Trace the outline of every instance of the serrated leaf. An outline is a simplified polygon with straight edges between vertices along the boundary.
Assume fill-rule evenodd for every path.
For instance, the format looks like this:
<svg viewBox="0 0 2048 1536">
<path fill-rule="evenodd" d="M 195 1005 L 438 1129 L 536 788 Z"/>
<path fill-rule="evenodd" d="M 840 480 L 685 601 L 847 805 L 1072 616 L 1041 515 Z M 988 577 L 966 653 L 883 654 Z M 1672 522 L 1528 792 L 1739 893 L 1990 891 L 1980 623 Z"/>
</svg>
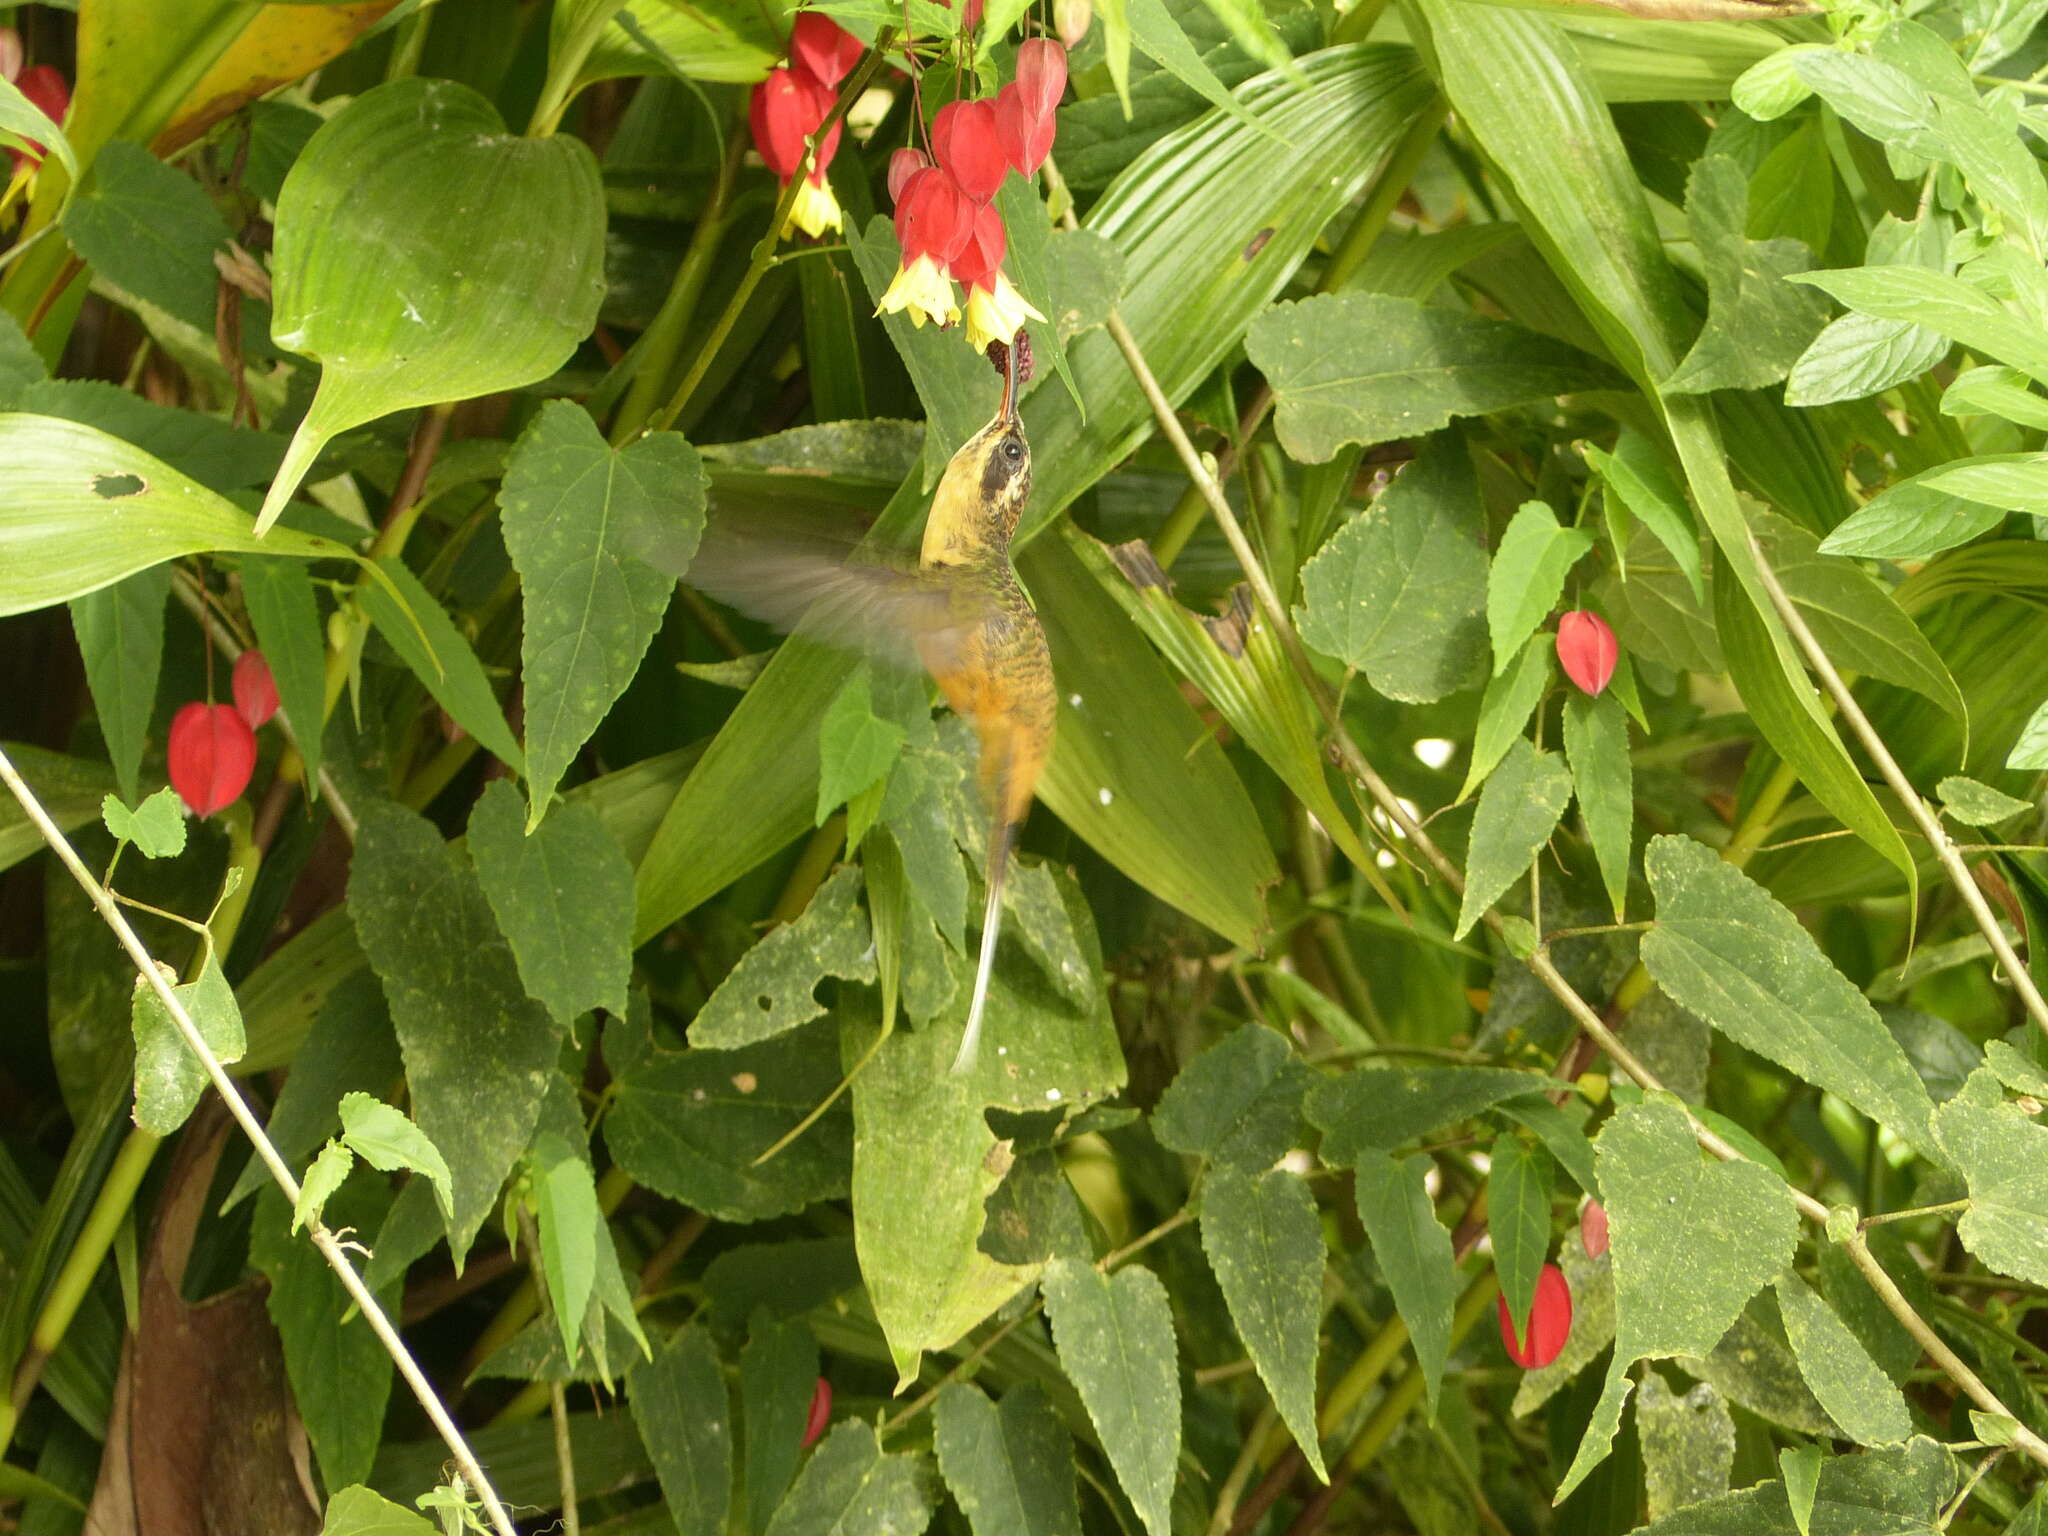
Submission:
<svg viewBox="0 0 2048 1536">
<path fill-rule="evenodd" d="M 1788 1271 L 1775 1279 L 1776 1297 L 1788 1339 L 1802 1375 L 1821 1406 L 1848 1437 L 1868 1446 L 1904 1442 L 1913 1426 L 1905 1399 L 1834 1310 L 1795 1273 Z"/>
<path fill-rule="evenodd" d="M 579 405 L 550 400 L 521 435 L 507 462 L 500 500 L 505 544 L 521 580 L 524 622 L 521 655 L 526 688 L 525 728 L 532 824 L 538 823 L 563 774 L 630 683 L 668 606 L 675 579 L 688 569 L 704 523 L 705 476 L 695 450 L 676 432 L 651 433 L 614 451 Z"/>
<path fill-rule="evenodd" d="M 1970 1202 L 1958 1224 L 1958 1234 L 1967 1248 L 1993 1270 L 2038 1284 L 2048 1283 L 2048 1131 L 2006 1100 L 1993 1070 L 1987 1066 L 1972 1073 L 1962 1091 L 1935 1112 L 1934 1129 L 1941 1150 L 1968 1186 Z"/>
<path fill-rule="evenodd" d="M 444 1157 L 430 1139 L 401 1110 L 366 1093 L 352 1092 L 343 1096 L 338 1105 L 343 1141 L 374 1168 L 388 1172 L 404 1168 L 430 1178 L 445 1220 L 453 1224 L 453 1181 Z"/>
<path fill-rule="evenodd" d="M 1916 266 L 1893 265 L 1799 273 L 1793 280 L 1818 288 L 1859 313 L 1922 325 L 1960 343 L 1982 356 L 2009 365 L 2036 379 L 2048 377 L 2048 331 L 2005 308 L 1983 290 L 1956 276 Z"/>
<path fill-rule="evenodd" d="M 155 1136 L 168 1136 L 186 1120 L 209 1082 L 205 1067 L 191 1051 L 177 1025 L 152 987 L 137 977 L 130 1016 L 135 1046 L 135 1125 Z M 216 1058 L 223 1063 L 239 1061 L 247 1046 L 240 1008 L 210 948 L 202 972 L 194 981 L 173 987 L 174 993 Z"/>
<path fill-rule="evenodd" d="M 819 1372 L 819 1348 L 807 1324 L 801 1321 L 777 1321 L 765 1314 L 756 1319 L 740 1357 L 741 1420 L 744 1425 L 741 1485 L 745 1491 L 747 1530 L 756 1533 L 764 1531 L 798 1467 L 807 1420 Z M 788 1258 L 786 1249 L 774 1250 Z"/>
<path fill-rule="evenodd" d="M 1553 510 L 1543 501 L 1525 501 L 1508 524 L 1492 557 L 1488 575 L 1487 617 L 1494 658 L 1493 674 L 1497 677 L 1518 657 L 1531 633 L 1555 607 L 1572 566 L 1592 547 L 1594 540 L 1585 530 L 1560 526 Z"/>
<path fill-rule="evenodd" d="M 1181 1402 L 1174 1330 L 1165 1288 L 1152 1272 L 1134 1264 L 1106 1277 L 1084 1263 L 1062 1258 L 1047 1265 L 1041 1284 L 1061 1366 L 1078 1391 L 1120 1483 L 1150 1536 L 1168 1536 L 1169 1510 L 1181 1442 Z"/>
<path fill-rule="evenodd" d="M 1952 775 L 1941 780 L 1935 788 L 1948 814 L 1967 825 L 1989 829 L 2035 808 L 2032 802 L 2020 799 L 1972 778 Z"/>
<path fill-rule="evenodd" d="M 516 772 L 525 772 L 524 757 L 508 726 L 490 680 L 470 644 L 441 605 L 398 556 L 385 556 L 376 563 L 397 596 L 376 579 L 366 580 L 357 591 L 364 613 L 427 691 L 458 725 Z"/>
<path fill-rule="evenodd" d="M 165 611 L 173 569 L 167 564 L 134 573 L 107 587 L 70 601 L 72 626 L 91 692 L 95 711 L 122 794 L 129 800 L 138 798 L 139 770 L 154 709 L 164 641 Z"/>
<path fill-rule="evenodd" d="M 113 794 L 106 795 L 102 801 L 102 819 L 108 831 L 118 840 L 131 843 L 146 857 L 153 859 L 178 856 L 186 847 L 187 829 L 179 797 L 174 789 L 166 787 L 145 798 L 133 811 Z"/>
<path fill-rule="evenodd" d="M 1502 1290 L 1518 1337 L 1525 1336 L 1538 1277 L 1547 1258 L 1550 1242 L 1551 1165 L 1547 1152 L 1527 1147 L 1510 1134 L 1495 1139 L 1488 1177 L 1487 1222 Z"/>
<path fill-rule="evenodd" d="M 1356 1162 L 1355 1195 L 1358 1212 L 1382 1275 L 1386 1280 L 1421 1369 L 1431 1417 L 1435 1418 L 1442 1376 L 1448 1357 L 1457 1284 L 1455 1261 L 1450 1235 L 1437 1219 L 1424 1182 L 1433 1165 L 1427 1156 L 1417 1155 L 1401 1160 L 1370 1152 Z"/>
<path fill-rule="evenodd" d="M 922 1460 L 906 1454 L 883 1454 L 872 1426 L 860 1421 L 842 1421 L 819 1444 L 769 1526 L 765 1536 L 853 1536 L 862 1532 L 886 1533 L 890 1536 L 920 1536 L 934 1512 L 926 1492 Z"/>
<path fill-rule="evenodd" d="M 975 1386 L 957 1382 L 943 1388 L 933 1405 L 934 1444 L 942 1474 L 977 1536 L 1080 1536 L 1072 1441 L 1044 1392 L 1031 1382 L 1008 1390 L 995 1405 Z"/>
<path fill-rule="evenodd" d="M 1610 453 L 1590 444 L 1583 449 L 1586 460 L 1633 517 L 1643 524 L 1672 558 L 1690 586 L 1696 601 L 1705 603 L 1705 588 L 1698 533 L 1694 529 L 1681 487 L 1673 479 L 1653 441 L 1643 433 L 1625 427 Z"/>
<path fill-rule="evenodd" d="M 1321 1153 L 1325 1164 L 1349 1165 L 1370 1152 L 1390 1150 L 1508 1100 L 1539 1093 L 1557 1085 L 1538 1075 L 1499 1068 L 1469 1067 L 1378 1068 L 1364 1066 L 1318 1084 L 1307 1100 L 1308 1118 L 1325 1133 Z"/>
<path fill-rule="evenodd" d="M 1489 679 L 1480 706 L 1470 764 L 1457 798 L 1461 802 L 1484 781 L 1526 729 L 1530 718 L 1553 678 L 1554 638 L 1547 634 L 1530 635 L 1512 666 Z"/>
<path fill-rule="evenodd" d="M 826 1011 L 813 994 L 827 976 L 870 983 L 876 974 L 869 920 L 859 904 L 861 870 L 851 865 L 840 868 L 819 888 L 802 914 L 775 930 L 742 957 L 706 1001 L 689 1027 L 692 1046 L 725 1050 L 756 1043 L 800 1027 Z"/>
<path fill-rule="evenodd" d="M 1645 1372 L 1636 1403 L 1635 1422 L 1642 1449 L 1647 1508 L 1652 1523 L 1685 1506 L 1694 1505 L 1727 1492 L 1736 1451 L 1736 1428 L 1724 1398 L 1710 1383 L 1700 1382 L 1682 1395 L 1674 1393 L 1657 1372 Z"/>
<path fill-rule="evenodd" d="M 1222 1166 L 1212 1171 L 1202 1187 L 1201 1242 L 1238 1332 L 1285 1425 L 1317 1477 L 1328 1482 L 1317 1429 L 1316 1368 L 1325 1254 L 1316 1203 L 1301 1177 L 1281 1169 L 1257 1174 Z"/>
<path fill-rule="evenodd" d="M 344 1183 L 354 1164 L 354 1155 L 344 1143 L 336 1139 L 323 1147 L 301 1180 L 300 1195 L 292 1211 L 291 1231 L 295 1236 L 302 1227 L 323 1220 L 324 1205 Z"/>
<path fill-rule="evenodd" d="M 638 1361 L 627 1376 L 628 1397 L 635 1427 L 654 1464 L 666 1507 L 678 1530 L 713 1532 L 724 1529 L 731 1495 L 733 1433 L 729 1397 L 717 1350 L 704 1326 L 694 1324 L 678 1330 L 651 1359 Z"/>
<path fill-rule="evenodd" d="M 1940 1513 L 1957 1486 L 1956 1461 L 1941 1442 L 1917 1436 L 1904 1447 L 1885 1447 L 1862 1455 L 1830 1457 L 1819 1463 L 1806 1530 L 1821 1533 L 1885 1533 L 1889 1536 L 1941 1536 Z M 1670 1514 L 1641 1529 L 1649 1536 L 1752 1536 L 1800 1530 L 1785 1485 L 1773 1479 Z"/>
<path fill-rule="evenodd" d="M 2048 430 L 2048 400 L 2033 391 L 2026 376 L 2013 369 L 1994 365 L 1983 365 L 1963 371 L 1948 385 L 1941 398 L 1941 412 L 1951 416 L 1994 415 L 2022 426 Z"/>
<path fill-rule="evenodd" d="M 1150 1123 L 1156 1140 L 1171 1150 L 1206 1158 L 1217 1164 L 1259 1172 L 1271 1167 L 1292 1145 L 1300 1124 L 1302 1096 L 1312 1075 L 1303 1070 L 1284 1037 L 1261 1025 L 1247 1023 L 1188 1062 L 1161 1096 Z"/>
<path fill-rule="evenodd" d="M 1952 345 L 1947 337 L 1922 325 L 1853 312 L 1830 321 L 1792 364 L 1786 380 L 1785 404 L 1806 407 L 1867 398 L 1918 377 L 1942 362 Z"/>
<path fill-rule="evenodd" d="M 459 1263 L 489 1213 L 503 1178 L 526 1147 L 558 1049 L 560 1026 L 519 988 L 515 962 L 468 862 L 423 817 L 377 801 L 362 812 L 348 890 L 348 911 L 365 953 L 384 984 L 420 1131 L 452 1163 L 454 1219 L 448 1223 L 451 1247 Z"/>
<path fill-rule="evenodd" d="M 625 1014 L 631 968 L 632 867 L 597 811 L 585 803 L 565 803 L 554 808 L 535 830 L 523 829 L 524 807 L 510 783 L 501 779 L 489 783 L 470 813 L 466 845 L 479 882 L 516 961 L 523 988 L 566 1027 L 591 1008 L 602 1008 L 616 1016 Z"/>
<path fill-rule="evenodd" d="M 552 1133 L 537 1140 L 534 1153 L 537 1177 L 532 1182 L 548 1300 L 568 1361 L 575 1362 L 586 1313 L 595 1290 L 598 1262 L 594 1229 L 603 1222 L 590 1163 Z"/>
<path fill-rule="evenodd" d="M 1484 914 L 1523 875 L 1556 828 L 1572 795 L 1572 778 L 1563 755 L 1539 751 L 1525 739 L 1515 741 L 1481 791 L 1473 821 L 1465 873 L 1466 885 L 1454 937 L 1462 938 Z"/>
<path fill-rule="evenodd" d="M 1916 1147 L 1932 1150 L 1932 1101 L 1904 1053 L 1861 992 L 1832 966 L 1790 912 L 1741 872 L 1691 839 L 1660 835 L 1646 848 L 1645 869 L 1656 900 L 1657 922 L 1641 943 L 1642 962 L 1670 998 L 1744 1046 L 1776 1062 L 1799 1078 L 1835 1093 Z"/>
<path fill-rule="evenodd" d="M 1431 702 L 1470 683 L 1483 670 L 1487 644 L 1484 618 L 1488 564 L 1481 542 L 1482 518 L 1476 481 L 1462 442 L 1451 436 L 1434 438 L 1367 511 L 1342 527 L 1301 571 L 1303 606 L 1297 618 L 1305 643 L 1361 671 L 1376 690 L 1402 702 Z"/>
<path fill-rule="evenodd" d="M 324 693 L 325 638 L 309 572 L 303 560 L 245 555 L 238 566 L 244 602 L 260 648 L 276 681 L 281 709 L 290 725 L 302 760 L 309 795 L 317 790 L 322 759 L 325 702 Z"/>
<path fill-rule="evenodd" d="M 1617 922 L 1625 920 L 1634 814 L 1633 775 L 1626 720 L 1620 703 L 1609 693 L 1595 698 L 1576 692 L 1567 697 L 1563 714 L 1564 742 L 1576 797 Z"/>
<path fill-rule="evenodd" d="M 571 135 L 524 137 L 508 134 L 496 108 L 466 85 L 412 76 L 360 94 L 313 135 L 285 180 L 275 212 L 273 335 L 278 345 L 323 363 L 319 388 L 264 503 L 258 526 L 268 530 L 323 445 L 338 433 L 392 411 L 520 387 L 555 373 L 592 329 L 603 293 L 603 196 L 598 167 L 587 146 Z"/>
<path fill-rule="evenodd" d="M 1607 1454 L 1628 1390 L 1628 1367 L 1641 1358 L 1707 1355 L 1756 1292 L 1789 1263 L 1798 1238 L 1798 1218 L 1788 1189 L 1777 1177 L 1753 1163 L 1710 1164 L 1698 1149 L 1690 1122 L 1677 1099 L 1654 1094 L 1616 1111 L 1596 1142 L 1598 1170 L 1609 1218 L 1618 1333 L 1603 1393 L 1556 1496 L 1561 1501 Z"/>
<path fill-rule="evenodd" d="M 1433 432 L 1453 419 L 1590 389 L 1614 386 L 1619 378 L 1598 361 L 1566 344 L 1507 322 L 1383 293 L 1351 292 L 1277 304 L 1253 321 L 1246 335 L 1246 352 L 1274 389 L 1277 435 L 1290 456 L 1303 463 L 1325 463 L 1346 443 L 1371 444 Z"/>
<path fill-rule="evenodd" d="M 192 176 L 163 162 L 141 145 L 118 140 L 101 147 L 61 222 L 66 239 L 94 270 L 126 292 L 159 307 L 209 337 L 213 332 L 218 278 L 213 253 L 224 250 L 229 231 L 211 200 Z"/>
</svg>

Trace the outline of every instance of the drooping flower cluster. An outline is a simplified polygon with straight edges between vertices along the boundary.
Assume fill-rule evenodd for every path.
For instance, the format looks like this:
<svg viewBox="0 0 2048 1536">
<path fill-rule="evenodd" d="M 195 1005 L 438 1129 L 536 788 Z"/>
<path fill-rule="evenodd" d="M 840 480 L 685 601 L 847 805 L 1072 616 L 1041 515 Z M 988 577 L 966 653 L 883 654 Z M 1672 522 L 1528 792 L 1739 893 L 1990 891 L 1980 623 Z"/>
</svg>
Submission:
<svg viewBox="0 0 2048 1536">
<path fill-rule="evenodd" d="M 801 10 L 793 23 L 789 63 L 774 70 L 754 89 L 750 103 L 750 124 L 755 147 L 785 188 L 796 175 L 804 160 L 807 141 L 816 133 L 833 108 L 836 90 L 863 54 L 865 45 L 822 12 Z M 783 234 L 796 227 L 813 237 L 843 228 L 843 213 L 825 177 L 841 140 L 841 124 L 836 123 L 818 144 L 811 168 L 797 192 Z"/>
<path fill-rule="evenodd" d="M 171 785 L 195 815 L 209 816 L 238 800 L 248 784 L 258 755 L 254 731 L 277 713 L 279 698 L 274 678 L 262 652 L 250 648 L 237 659 L 232 676 L 233 705 L 195 701 L 182 707 L 173 717 L 167 743 L 167 767 Z"/>
<path fill-rule="evenodd" d="M 14 84 L 23 96 L 53 122 L 60 125 L 69 107 L 70 89 L 64 76 L 53 66 L 42 64 L 23 68 L 24 57 L 20 36 L 11 28 L 0 28 L 0 77 Z M 43 146 L 31 140 L 28 148 L 7 147 L 11 175 L 38 167 L 43 157 Z"/>
<path fill-rule="evenodd" d="M 1031 39 L 1019 45 L 1015 77 L 992 99 L 957 100 L 938 111 L 930 128 L 931 155 L 914 148 L 897 150 L 888 170 L 901 258 L 896 276 L 881 298 L 880 312 L 906 312 L 915 324 L 951 325 L 962 316 L 953 284 L 966 290 L 967 341 L 979 352 L 992 341 L 1011 342 L 1027 319 L 1045 320 L 1002 271 L 1008 236 L 993 200 L 1011 170 L 1027 178 L 1035 175 L 1053 146 L 1056 109 L 1068 78 L 1065 48 L 1052 39 Z"/>
</svg>

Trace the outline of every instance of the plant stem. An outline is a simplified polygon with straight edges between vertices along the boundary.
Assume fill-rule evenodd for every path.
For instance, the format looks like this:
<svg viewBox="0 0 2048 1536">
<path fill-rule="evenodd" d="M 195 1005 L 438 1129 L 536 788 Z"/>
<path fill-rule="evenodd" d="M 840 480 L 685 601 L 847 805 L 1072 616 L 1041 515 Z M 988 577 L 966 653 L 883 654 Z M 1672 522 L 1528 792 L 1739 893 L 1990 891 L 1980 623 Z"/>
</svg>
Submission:
<svg viewBox="0 0 2048 1536">
<path fill-rule="evenodd" d="M 553 1426 L 561 1510 L 561 1528 L 565 1536 L 580 1536 L 580 1512 L 577 1506 L 576 1479 L 565 1386 L 558 1380 L 546 1383 Z M 538 1297 L 543 1318 L 554 1322 L 554 1306 L 547 1284 L 539 1231 L 533 1212 L 522 1203 L 518 1213 L 518 1225 L 522 1241 L 527 1249 L 530 1276 Z"/>
<path fill-rule="evenodd" d="M 1316 290 L 1323 294 L 1340 290 L 1375 244 L 1411 183 L 1448 114 L 1448 101 L 1440 94 L 1417 114 L 1389 156 L 1379 177 L 1328 262 Z"/>
<path fill-rule="evenodd" d="M 113 932 L 145 984 L 151 988 L 291 1205 L 297 1206 L 301 1192 L 298 1181 L 209 1046 L 182 1001 L 162 973 L 112 897 L 91 874 L 4 751 L 0 749 L 0 777 Z M 461 1432 L 373 1294 L 364 1283 L 336 1237 L 317 1218 L 307 1223 L 309 1236 L 382 1343 L 456 1461 L 462 1475 L 483 1502 L 499 1536 L 516 1536 L 511 1519 Z"/>
<path fill-rule="evenodd" d="M 562 36 L 560 52 L 551 59 L 547 77 L 527 130 L 527 137 L 545 137 L 553 134 L 573 97 L 577 76 L 592 49 L 623 4 L 623 0 L 605 0 L 595 4 L 585 0 L 587 7 Z"/>
</svg>

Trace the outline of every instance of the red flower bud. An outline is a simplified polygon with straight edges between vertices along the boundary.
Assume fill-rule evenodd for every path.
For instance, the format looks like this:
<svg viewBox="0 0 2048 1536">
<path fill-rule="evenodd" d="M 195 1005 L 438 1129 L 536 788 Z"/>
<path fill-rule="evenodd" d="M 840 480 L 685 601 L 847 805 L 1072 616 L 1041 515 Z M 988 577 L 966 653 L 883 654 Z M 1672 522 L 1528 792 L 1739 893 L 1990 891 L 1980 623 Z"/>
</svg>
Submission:
<svg viewBox="0 0 2048 1536">
<path fill-rule="evenodd" d="M 887 178 L 888 191 L 892 204 L 900 202 L 905 184 L 917 171 L 930 167 L 932 162 L 923 151 L 913 147 L 904 147 L 893 152 L 889 160 Z"/>
<path fill-rule="evenodd" d="M 976 209 L 969 236 L 962 249 L 949 263 L 949 274 L 965 288 L 979 286 L 993 291 L 995 278 L 1006 255 L 1006 231 L 1001 217 L 992 204 L 985 204 Z"/>
<path fill-rule="evenodd" d="M 1511 1358 L 1524 1369 L 1541 1368 L 1556 1359 L 1569 1337 L 1572 1319 L 1572 1302 L 1569 1287 L 1561 1270 L 1555 1264 L 1545 1263 L 1540 1271 L 1530 1312 L 1526 1340 L 1517 1342 L 1505 1295 L 1497 1298 L 1497 1308 L 1504 1347 Z"/>
<path fill-rule="evenodd" d="M 1053 113 L 1033 116 L 1026 97 L 1016 82 L 1003 86 L 996 99 L 997 138 L 1006 162 L 1027 177 L 1035 175 L 1053 146 L 1057 121 Z"/>
<path fill-rule="evenodd" d="M 1020 44 L 1017 51 L 1014 82 L 1032 116 L 1041 118 L 1051 116 L 1064 92 L 1068 74 L 1066 50 L 1059 42 L 1045 38 L 1033 38 Z"/>
<path fill-rule="evenodd" d="M 255 736 L 248 722 L 230 705 L 193 702 L 178 710 L 170 727 L 167 753 L 170 782 L 194 814 L 208 816 L 234 802 L 248 785 L 257 755 Z"/>
<path fill-rule="evenodd" d="M 1604 690 L 1613 675 L 1618 659 L 1618 641 L 1608 624 L 1590 611 L 1576 610 L 1564 615 L 1559 622 L 1556 641 L 1558 659 L 1568 677 L 1585 693 L 1596 696 Z"/>
<path fill-rule="evenodd" d="M 1583 1247 L 1589 1258 L 1597 1258 L 1607 1251 L 1609 1244 L 1609 1219 L 1602 1203 L 1595 1199 L 1589 1199 L 1582 1210 L 1580 1218 L 1580 1230 Z"/>
<path fill-rule="evenodd" d="M 1092 23 L 1093 13 L 1092 0 L 1054 0 L 1054 23 L 1062 42 L 1070 49 L 1078 46 L 1085 38 Z"/>
<path fill-rule="evenodd" d="M 15 83 L 22 94 L 54 123 L 60 124 L 68 109 L 70 98 L 70 89 L 62 74 L 52 66 L 38 65 L 22 71 Z M 9 148 L 12 167 L 18 169 L 22 164 L 40 165 L 43 155 L 43 146 L 38 142 L 29 149 Z"/>
<path fill-rule="evenodd" d="M 237 711 L 252 729 L 260 727 L 276 713 L 279 707 L 279 695 L 271 669 L 261 651 L 253 648 L 244 651 L 235 663 L 232 674 L 232 689 Z"/>
<path fill-rule="evenodd" d="M 803 10 L 798 13 L 793 24 L 790 46 L 791 59 L 825 85 L 835 88 L 856 65 L 865 51 L 865 45 L 825 13 L 814 10 Z"/>
<path fill-rule="evenodd" d="M 779 180 L 787 184 L 802 163 L 807 138 L 814 133 L 834 105 L 834 94 L 804 67 L 776 68 L 755 88 L 750 101 L 750 124 L 756 149 Z M 820 182 L 837 149 L 843 124 L 836 124 L 819 147 L 810 179 Z"/>
<path fill-rule="evenodd" d="M 816 1382 L 801 1443 L 801 1448 L 807 1448 L 820 1438 L 830 1419 L 833 1397 L 831 1385 L 823 1376 L 819 1376 Z"/>
<path fill-rule="evenodd" d="M 905 265 L 924 255 L 930 255 L 943 265 L 960 253 L 974 229 L 975 211 L 951 176 L 935 166 L 914 172 L 905 183 L 895 211 L 895 228 Z"/>
<path fill-rule="evenodd" d="M 932 123 L 931 140 L 937 164 L 948 172 L 964 194 L 976 204 L 989 202 L 999 188 L 1009 169 L 997 134 L 995 104 L 987 100 L 966 100 L 953 102 L 939 110 Z"/>
</svg>

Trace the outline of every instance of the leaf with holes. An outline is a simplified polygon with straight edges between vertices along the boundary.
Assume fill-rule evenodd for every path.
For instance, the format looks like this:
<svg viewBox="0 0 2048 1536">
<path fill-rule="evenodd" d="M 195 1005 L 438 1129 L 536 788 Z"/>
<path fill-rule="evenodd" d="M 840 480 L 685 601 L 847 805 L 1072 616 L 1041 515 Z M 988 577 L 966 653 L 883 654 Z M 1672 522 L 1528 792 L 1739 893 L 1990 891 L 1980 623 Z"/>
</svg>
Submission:
<svg viewBox="0 0 2048 1536">
<path fill-rule="evenodd" d="M 740 959 L 699 1011 L 688 1032 L 693 1046 L 725 1050 L 752 1044 L 794 1029 L 826 1012 L 813 994 L 827 976 L 871 983 L 876 975 L 869 921 L 858 902 L 862 878 L 857 866 L 845 866 L 834 873 L 816 892 L 800 917 L 776 929 Z"/>
</svg>

